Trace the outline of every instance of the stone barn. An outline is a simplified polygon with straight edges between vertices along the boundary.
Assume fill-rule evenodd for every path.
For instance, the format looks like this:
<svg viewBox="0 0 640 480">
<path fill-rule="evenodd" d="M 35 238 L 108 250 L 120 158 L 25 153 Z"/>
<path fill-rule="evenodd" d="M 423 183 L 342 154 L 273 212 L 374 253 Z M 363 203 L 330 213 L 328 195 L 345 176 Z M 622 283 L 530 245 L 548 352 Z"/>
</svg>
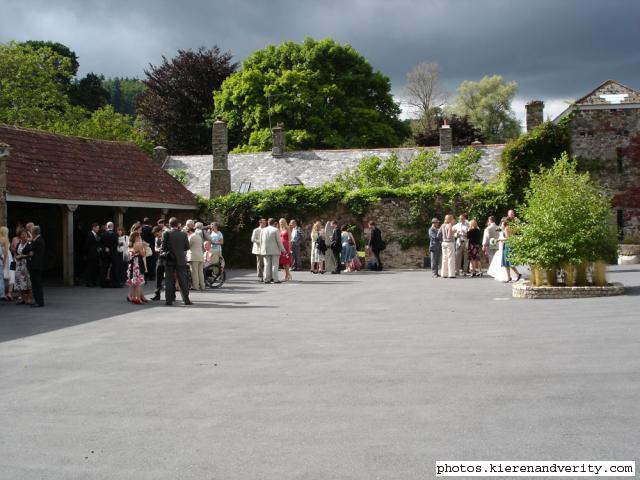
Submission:
<svg viewBox="0 0 640 480">
<path fill-rule="evenodd" d="M 576 101 L 554 120 L 556 122 L 568 116 L 571 142 L 571 154 L 577 156 L 594 177 L 605 184 L 613 196 L 613 204 L 620 233 L 636 233 L 640 231 L 640 92 L 633 89 L 614 80 L 607 80 L 590 92 Z"/>
</svg>

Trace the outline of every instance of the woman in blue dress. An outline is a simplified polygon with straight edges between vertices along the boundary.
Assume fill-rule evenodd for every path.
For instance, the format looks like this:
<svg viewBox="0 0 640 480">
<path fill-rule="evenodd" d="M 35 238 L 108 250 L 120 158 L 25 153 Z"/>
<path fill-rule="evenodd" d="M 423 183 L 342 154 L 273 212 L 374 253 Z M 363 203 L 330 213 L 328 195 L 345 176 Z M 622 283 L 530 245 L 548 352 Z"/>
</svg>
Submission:
<svg viewBox="0 0 640 480">
<path fill-rule="evenodd" d="M 341 232 L 341 240 L 342 246 L 341 257 L 341 261 L 345 266 L 346 271 L 349 272 L 353 271 L 352 261 L 356 254 L 356 250 L 355 239 L 352 233 L 348 231 L 347 225 L 343 225 Z"/>
</svg>

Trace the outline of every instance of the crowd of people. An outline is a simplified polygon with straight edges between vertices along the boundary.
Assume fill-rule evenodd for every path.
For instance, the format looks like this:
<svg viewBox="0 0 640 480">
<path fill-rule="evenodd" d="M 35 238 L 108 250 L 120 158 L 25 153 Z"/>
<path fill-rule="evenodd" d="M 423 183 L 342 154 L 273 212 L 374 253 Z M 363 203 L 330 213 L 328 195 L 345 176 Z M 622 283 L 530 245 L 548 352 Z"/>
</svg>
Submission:
<svg viewBox="0 0 640 480">
<path fill-rule="evenodd" d="M 159 301 L 164 287 L 166 305 L 172 305 L 179 289 L 184 304 L 190 304 L 189 290 L 205 291 L 207 272 L 213 266 L 221 267 L 224 237 L 215 221 L 206 227 L 201 221 L 187 220 L 183 226 L 175 217 L 166 222 L 162 218 L 153 225 L 148 217 L 141 222 L 135 222 L 128 231 L 110 221 L 102 225 L 94 223 L 85 238 L 76 241 L 81 253 L 76 255 L 76 272 L 84 272 L 84 281 L 87 287 L 100 286 L 106 288 L 128 287 L 127 300 L 135 305 L 149 302 L 144 293 L 144 284 L 155 283 L 153 301 Z M 469 221 L 465 212 L 457 220 L 449 213 L 441 224 L 438 218 L 433 218 L 428 232 L 432 277 L 453 278 L 460 276 L 482 277 L 484 273 L 484 265 L 488 265 L 487 274 L 503 282 L 519 281 L 522 276 L 509 260 L 509 248 L 505 241 L 509 238 L 511 223 L 517 219 L 511 209 L 498 225 L 490 215 L 483 232 L 475 219 Z M 0 227 L 0 299 L 40 307 L 44 306 L 42 275 L 45 265 L 45 244 L 38 225 L 17 225 L 14 236 L 10 238 L 8 227 Z M 251 235 L 252 253 L 256 258 L 256 271 L 259 282 L 280 283 L 292 280 L 292 272 L 304 270 L 301 251 L 308 236 L 296 220 L 261 218 Z M 365 267 L 358 254 L 357 241 L 348 225 L 340 225 L 334 220 L 324 223 L 316 220 L 310 232 L 310 272 L 314 274 L 354 272 Z M 366 268 L 378 271 L 383 269 L 381 253 L 386 247 L 375 221 L 369 221 L 370 232 L 365 247 L 371 256 Z M 279 274 L 281 268 L 284 274 L 281 281 Z"/>
<path fill-rule="evenodd" d="M 216 221 L 207 226 L 194 220 L 187 220 L 183 226 L 175 217 L 166 222 L 162 218 L 152 225 L 150 218 L 144 218 L 142 222 L 135 222 L 128 232 L 122 227 L 114 228 L 113 221 L 102 225 L 94 223 L 85 241 L 82 256 L 86 287 L 118 288 L 126 285 L 129 289 L 127 300 L 134 304 L 143 304 L 149 301 L 144 295 L 143 286 L 148 283 L 155 283 L 154 295 L 151 300 L 160 300 L 163 286 L 166 292 L 165 299 L 169 306 L 175 301 L 176 282 L 185 304 L 190 304 L 189 293 L 190 289 L 202 291 L 205 289 L 205 273 L 210 266 L 219 264 L 225 239 Z"/>
<path fill-rule="evenodd" d="M 509 238 L 510 226 L 516 219 L 514 210 L 510 210 L 497 226 L 494 216 L 489 217 L 484 231 L 480 230 L 477 221 L 473 219 L 469 221 L 466 213 L 462 213 L 456 222 L 454 215 L 450 214 L 446 215 L 442 226 L 438 218 L 434 218 L 428 232 L 431 267 L 433 277 L 454 278 L 458 275 L 476 277 L 483 277 L 483 262 L 488 265 L 487 274 L 506 283 L 520 280 L 521 275 L 515 266 L 511 264 L 509 257 L 509 248 L 505 241 Z"/>
<path fill-rule="evenodd" d="M 45 242 L 41 235 L 41 227 L 30 222 L 25 225 L 18 224 L 13 237 L 9 239 L 9 229 L 5 226 L 0 226 L 0 300 L 13 302 L 34 307 L 45 307 L 44 294 L 42 284 L 42 275 L 45 265 Z"/>
<path fill-rule="evenodd" d="M 256 269 L 258 281 L 266 283 L 280 283 L 292 280 L 291 272 L 303 270 L 301 255 L 301 248 L 306 238 L 305 232 L 298 224 L 296 220 L 287 221 L 284 217 L 278 221 L 273 218 L 266 219 L 261 218 L 251 235 L 252 253 L 256 258 Z M 324 226 L 319 220 L 314 223 L 310 235 L 311 243 L 310 252 L 311 274 L 323 274 L 328 271 L 333 274 L 339 274 L 343 271 L 350 272 L 360 270 L 363 266 L 357 253 L 356 239 L 347 224 L 341 226 L 335 220 L 327 222 Z M 365 247 L 372 253 L 372 259 L 368 267 L 373 270 L 383 270 L 380 253 L 385 247 L 381 232 L 377 227 L 375 221 L 370 221 L 369 226 L 372 231 Z M 284 279 L 280 280 L 278 272 L 281 267 L 284 271 Z"/>
</svg>

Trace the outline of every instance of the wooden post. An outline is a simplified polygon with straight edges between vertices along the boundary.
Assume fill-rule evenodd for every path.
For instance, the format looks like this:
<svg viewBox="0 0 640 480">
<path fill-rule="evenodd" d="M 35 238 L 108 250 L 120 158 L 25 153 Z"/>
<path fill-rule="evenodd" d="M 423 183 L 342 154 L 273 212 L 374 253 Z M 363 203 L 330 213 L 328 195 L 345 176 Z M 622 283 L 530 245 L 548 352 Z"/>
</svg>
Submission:
<svg viewBox="0 0 640 480">
<path fill-rule="evenodd" d="M 63 221 L 63 276 L 64 284 L 68 286 L 73 286 L 75 278 L 74 265 L 74 220 L 73 215 L 79 205 L 67 204 L 69 205 L 62 205 Z"/>
<path fill-rule="evenodd" d="M 128 230 L 124 224 L 124 214 L 127 210 L 127 207 L 117 207 L 115 210 L 115 227 L 124 227 L 126 233 Z"/>
</svg>

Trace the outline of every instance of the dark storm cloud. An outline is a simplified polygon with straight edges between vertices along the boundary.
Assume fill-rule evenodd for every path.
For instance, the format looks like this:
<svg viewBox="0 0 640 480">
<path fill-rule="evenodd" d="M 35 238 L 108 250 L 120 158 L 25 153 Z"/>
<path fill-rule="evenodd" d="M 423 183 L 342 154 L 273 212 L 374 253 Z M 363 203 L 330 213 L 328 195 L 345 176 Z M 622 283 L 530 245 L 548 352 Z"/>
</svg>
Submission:
<svg viewBox="0 0 640 480">
<path fill-rule="evenodd" d="M 348 42 L 367 57 L 372 64 L 391 78 L 396 92 L 400 92 L 407 71 L 419 61 L 438 61 L 446 88 L 452 92 L 463 79 L 474 79 L 496 73 L 520 84 L 519 98 L 564 99 L 576 98 L 607 78 L 614 78 L 640 89 L 640 30 L 637 21 L 640 16 L 640 3 L 636 0 L 466 0 L 392 1 L 370 0 L 338 1 L 230 0 L 156 1 L 116 0 L 104 1 L 86 0 L 66 1 L 0 0 L 4 18 L 0 40 L 52 39 L 66 44 L 80 55 L 81 73 L 92 71 L 110 76 L 119 75 L 140 76 L 148 63 L 159 64 L 162 55 L 171 56 L 180 48 L 217 45 L 232 52 L 238 61 L 267 44 L 291 40 L 300 41 L 307 35 L 317 38 L 331 37 L 341 42 Z"/>
</svg>

